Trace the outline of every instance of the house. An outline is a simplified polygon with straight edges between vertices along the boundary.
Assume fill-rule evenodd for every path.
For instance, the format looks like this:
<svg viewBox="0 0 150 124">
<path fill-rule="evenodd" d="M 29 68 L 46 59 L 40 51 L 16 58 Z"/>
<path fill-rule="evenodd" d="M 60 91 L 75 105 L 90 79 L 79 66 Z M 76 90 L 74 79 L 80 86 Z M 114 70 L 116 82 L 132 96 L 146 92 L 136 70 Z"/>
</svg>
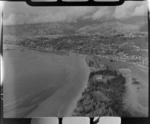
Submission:
<svg viewBox="0 0 150 124">
<path fill-rule="evenodd" d="M 95 75 L 94 77 L 96 81 L 102 81 L 103 77 L 102 75 Z"/>
</svg>

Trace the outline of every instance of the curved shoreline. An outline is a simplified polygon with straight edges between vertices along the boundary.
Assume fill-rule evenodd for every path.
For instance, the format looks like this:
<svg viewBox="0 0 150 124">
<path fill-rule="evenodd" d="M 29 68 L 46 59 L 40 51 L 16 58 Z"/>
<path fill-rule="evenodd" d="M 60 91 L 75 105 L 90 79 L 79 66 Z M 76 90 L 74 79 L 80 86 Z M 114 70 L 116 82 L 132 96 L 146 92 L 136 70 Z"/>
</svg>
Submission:
<svg viewBox="0 0 150 124">
<path fill-rule="evenodd" d="M 72 116 L 72 112 L 73 110 L 76 106 L 77 101 L 79 100 L 81 95 L 83 91 L 87 85 L 89 74 L 89 72 L 86 64 L 84 61 L 84 67 L 80 67 L 83 68 L 85 68 L 80 70 L 80 71 L 82 70 L 84 71 L 84 75 L 85 77 L 84 81 L 80 82 L 80 81 L 77 83 L 73 81 L 74 82 L 70 82 L 70 83 L 59 90 L 52 96 L 47 99 L 40 104 L 39 103 L 39 107 L 26 116 L 27 118 L 30 117 L 45 117 L 54 116 L 61 117 L 68 116 Z M 63 101 L 62 98 L 68 100 L 68 102 L 65 101 L 62 105 L 58 103 L 62 101 Z M 82 59 L 82 61 L 85 60 L 85 56 L 83 56 Z M 45 111 L 48 109 L 49 107 L 49 111 Z M 79 56 L 81 55 L 76 55 Z M 77 71 L 76 73 L 78 73 Z"/>
<path fill-rule="evenodd" d="M 73 82 L 72 81 L 73 79 L 69 82 L 71 82 L 73 83 L 64 84 L 67 85 L 57 91 L 53 95 L 49 97 L 45 100 L 39 103 L 39 105 L 30 112 L 26 117 L 37 117 L 37 114 L 35 113 L 41 113 L 39 116 L 39 117 L 43 117 L 56 116 L 61 117 L 68 116 L 72 116 L 73 110 L 75 109 L 77 101 L 81 98 L 81 95 L 86 88 L 88 84 L 87 84 L 88 82 L 90 70 L 89 66 L 87 65 L 86 58 L 89 55 L 81 55 L 73 53 L 70 53 L 66 54 L 65 55 L 70 56 L 68 55 L 71 54 L 75 55 L 74 57 L 80 56 L 82 60 L 78 61 L 80 62 L 80 61 L 84 62 L 84 68 L 83 66 L 81 70 L 84 70 L 84 75 L 86 75 L 86 79 L 82 82 L 77 82 L 79 83 Z M 62 100 L 63 97 L 60 97 L 62 94 L 67 95 L 67 91 L 68 92 L 70 101 L 67 102 L 65 101 L 64 100 L 67 100 L 67 97 L 64 97 L 66 99 Z M 131 68 L 135 70 L 140 70 L 140 68 L 132 67 Z M 65 102 L 62 105 L 58 102 L 60 102 L 60 100 Z M 51 105 L 50 113 L 48 112 L 46 112 Z M 77 94 L 74 94 L 73 97 L 70 95 L 72 93 L 73 95 L 72 91 Z M 56 52 L 48 52 L 46 53 L 56 54 L 54 53 Z M 54 102 L 52 102 L 53 100 L 57 102 L 59 104 L 57 104 Z M 143 77 L 141 75 L 140 79 L 142 80 Z M 58 53 L 57 52 L 55 53 L 57 54 L 59 54 L 60 50 Z M 76 86 L 75 84 L 79 85 L 81 86 Z M 27 48 L 22 47 L 24 48 L 22 49 L 26 49 Z M 38 50 L 34 52 L 39 52 Z M 124 63 L 121 66 L 126 64 Z M 16 46 L 19 47 L 20 49 L 20 46 Z M 27 49 L 28 50 L 30 50 L 31 49 Z M 129 68 L 131 66 L 130 64 Z M 74 87 L 75 85 L 76 89 Z M 42 114 L 41 112 L 43 112 L 43 114 Z M 76 71 L 78 70 L 73 70 Z M 76 73 L 78 72 L 73 72 Z M 43 108 L 44 105 L 44 110 Z M 40 52 L 42 52 L 41 50 Z M 61 53 L 60 55 L 62 55 Z M 142 69 L 141 71 L 143 71 Z M 135 76 L 137 76 L 136 74 Z M 64 55 L 64 52 L 63 54 Z"/>
<path fill-rule="evenodd" d="M 83 92 L 87 87 L 88 86 L 88 82 L 90 71 L 89 66 L 88 68 L 85 58 L 86 60 L 86 56 L 84 56 L 84 59 L 83 57 L 85 65 L 83 65 L 87 67 L 87 69 L 86 70 L 88 74 L 85 75 L 87 75 L 87 79 L 84 81 L 83 81 L 82 85 L 84 86 L 81 86 L 81 88 L 78 94 L 74 100 L 73 99 L 71 106 L 70 104 L 69 108 L 67 112 L 66 111 L 64 115 L 66 116 L 70 116 L 68 117 L 73 116 L 73 114 L 72 116 L 73 112 L 77 105 L 78 99 L 79 101 L 81 97 Z"/>
<path fill-rule="evenodd" d="M 82 97 L 78 102 L 78 106 L 76 107 L 74 115 L 77 116 L 85 116 L 90 115 L 90 116 L 94 114 L 94 109 L 93 111 L 88 109 L 94 107 L 93 105 L 95 105 L 95 102 L 92 102 L 92 98 L 94 100 L 95 98 L 93 94 L 94 94 L 97 92 L 99 93 L 99 97 L 103 97 L 101 98 L 99 98 L 101 102 L 103 98 L 104 100 L 108 101 L 104 104 L 106 104 L 113 100 L 107 99 L 107 93 L 104 97 L 102 92 L 101 94 L 101 90 L 107 92 L 107 88 L 102 89 L 98 92 L 96 88 L 94 87 L 96 86 L 102 85 L 103 83 L 106 85 L 110 85 L 111 78 L 107 83 L 104 79 L 100 78 L 100 79 L 95 78 L 99 75 L 101 78 L 101 75 L 104 75 L 101 72 L 108 70 L 108 71 L 113 70 L 111 71 L 115 70 L 117 73 L 122 75 L 123 76 L 122 79 L 124 80 L 124 84 L 121 84 L 120 86 L 119 82 L 114 82 L 118 85 L 116 88 L 118 87 L 119 88 L 115 90 L 119 93 L 118 90 L 121 86 L 124 90 L 124 92 L 120 92 L 121 94 L 123 93 L 123 97 L 120 98 L 119 101 L 121 100 L 122 104 L 122 108 L 121 106 L 119 107 L 122 112 L 116 116 L 131 117 L 147 117 L 148 115 L 148 107 L 143 106 L 138 100 L 139 97 L 137 96 L 141 93 L 137 93 L 140 92 L 144 92 L 144 90 L 146 94 L 146 91 L 139 86 L 134 86 L 133 82 L 132 81 L 132 74 L 131 74 L 133 70 L 128 69 L 128 68 L 127 64 L 126 66 L 121 65 L 119 68 L 113 68 L 111 67 L 109 68 L 110 65 L 106 65 L 108 64 L 101 62 L 101 58 L 92 56 L 90 58 L 90 55 L 87 59 L 87 63 L 89 64 L 91 71 L 92 74 L 93 72 L 91 79 L 89 76 L 89 79 L 88 88 L 85 89 L 83 93 Z M 101 116 L 106 116 L 99 112 L 95 115 L 99 114 Z M 104 109 L 106 111 L 103 107 L 101 108 L 102 107 L 96 109 L 101 109 L 102 112 L 103 110 Z M 148 102 L 146 96 L 144 102 Z M 110 110 L 108 110 L 108 112 L 110 111 L 110 115 L 113 116 Z M 142 87 L 143 84 L 144 86 L 143 82 L 140 82 Z M 137 87 L 140 90 L 137 92 Z M 128 70 L 130 70 L 130 76 L 128 71 Z M 111 63 L 109 64 L 114 64 L 115 62 Z M 113 82 L 111 82 L 112 84 L 113 86 Z M 114 89 L 112 93 L 115 91 Z M 103 87 L 101 86 L 98 88 Z M 128 66 L 131 67 L 131 66 L 132 65 Z M 96 98 L 98 100 L 99 102 L 98 98 Z M 99 105 L 97 102 L 96 103 Z M 90 96 L 90 100 L 89 98 Z"/>
</svg>

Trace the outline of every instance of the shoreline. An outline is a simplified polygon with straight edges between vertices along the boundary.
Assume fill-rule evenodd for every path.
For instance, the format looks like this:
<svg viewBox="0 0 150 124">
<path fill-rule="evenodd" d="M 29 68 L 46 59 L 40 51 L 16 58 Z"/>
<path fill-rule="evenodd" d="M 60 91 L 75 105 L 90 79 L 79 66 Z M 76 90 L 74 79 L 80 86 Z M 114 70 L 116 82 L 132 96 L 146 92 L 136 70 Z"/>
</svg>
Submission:
<svg viewBox="0 0 150 124">
<path fill-rule="evenodd" d="M 78 94 L 76 95 L 74 100 L 68 103 L 66 104 L 68 105 L 62 105 L 59 110 L 59 116 L 64 115 L 62 116 L 66 115 L 64 116 L 74 116 L 72 115 L 73 113 L 73 112 L 77 105 L 77 102 L 81 99 L 82 95 L 82 94 L 84 91 L 88 86 L 88 82 L 89 76 L 91 72 L 91 69 L 88 65 L 86 58 L 90 56 L 90 55 L 79 54 L 79 56 L 85 56 L 82 58 L 84 62 L 84 66 L 86 66 L 86 70 L 88 74 L 87 75 L 87 80 L 83 82 L 82 81 L 82 86 Z M 21 48 L 29 50 L 34 50 L 38 52 L 38 51 L 37 49 L 32 49 L 20 46 L 16 46 L 19 47 L 21 50 Z M 37 108 L 42 104 L 48 99 L 50 98 L 51 99 L 49 96 L 47 99 L 41 102 L 37 105 Z M 58 55 L 56 52 L 55 50 L 55 52 L 51 51 L 52 52 L 46 52 L 49 53 L 55 54 L 56 53 Z M 73 54 L 75 53 L 69 52 L 69 54 Z M 29 115 L 34 111 L 34 110 L 31 112 L 30 111 Z M 40 52 L 45 52 L 43 51 L 39 51 Z M 75 55 L 78 55 L 76 52 Z M 62 51 L 58 51 L 59 53 Z M 100 57 L 100 59 L 102 58 L 104 57 Z M 28 114 L 27 115 L 26 117 L 28 117 Z M 108 57 L 107 60 L 109 60 Z M 125 64 L 126 63 L 122 64 L 125 65 Z M 12 45 L 15 46 L 17 45 Z M 95 56 L 98 57 L 100 56 Z M 140 69 L 139 67 L 138 69 Z M 91 56 L 92 58 L 92 55 Z"/>
<path fill-rule="evenodd" d="M 74 109 L 76 106 L 77 101 L 80 99 L 82 93 L 87 86 L 88 79 L 90 71 L 88 66 L 85 60 L 86 56 L 86 55 L 79 54 L 79 55 L 76 53 L 75 54 L 75 55 L 79 56 L 82 56 L 82 61 L 84 62 L 84 66 L 83 69 L 84 67 L 84 72 L 86 72 L 86 78 L 82 83 L 81 81 L 80 90 L 79 88 L 80 92 L 79 90 L 77 94 L 76 92 L 77 96 L 76 94 L 75 99 L 72 99 L 74 100 L 66 105 L 69 105 L 70 107 L 64 105 L 64 108 L 63 106 L 61 112 L 60 110 L 60 115 L 62 114 L 64 116 L 72 116 L 72 113 Z M 35 50 L 35 49 L 32 49 L 16 45 L 6 45 L 4 49 L 7 49 L 5 50 L 10 49 L 7 51 L 12 50 L 16 50 L 18 47 L 19 49 L 20 50 L 22 49 L 27 50 L 25 49 L 30 50 Z M 38 108 L 38 106 L 39 106 L 48 99 L 52 97 L 51 96 L 49 97 L 48 97 L 43 101 L 36 104 L 36 108 Z M 35 107 L 33 110 L 26 115 L 27 118 L 29 114 L 30 115 L 30 113 L 32 113 L 35 109 L 36 111 Z M 55 51 L 54 53 L 52 51 L 50 52 L 46 52 L 49 53 L 55 54 L 56 53 L 58 55 Z M 39 51 L 36 49 L 36 51 L 38 52 L 42 52 L 44 51 Z M 73 54 L 75 53 L 69 53 L 66 55 Z M 21 52 L 23 51 L 19 51 Z M 8 113 L 9 115 L 9 112 Z"/>
<path fill-rule="evenodd" d="M 127 68 L 129 67 L 125 67 L 125 69 L 122 67 L 121 69 L 120 67 L 115 70 L 117 73 L 122 75 L 124 79 L 122 79 L 127 81 L 121 86 L 125 88 L 123 93 L 123 97 L 120 98 L 119 101 L 121 100 L 122 101 L 122 105 L 119 107 L 123 109 L 118 110 L 123 112 L 119 114 L 118 115 L 118 116 L 133 117 L 147 117 L 148 115 L 147 107 L 142 105 L 141 103 L 137 100 L 141 98 L 137 96 L 141 93 L 138 93 L 136 90 L 136 88 L 141 86 L 140 85 L 136 87 L 132 83 L 132 75 L 130 75 L 130 81 L 128 81 L 128 75 L 124 74 L 121 70 L 131 70 Z M 74 116 L 87 116 L 91 115 L 93 113 L 91 113 L 83 114 L 85 110 L 85 113 L 86 113 L 86 108 L 91 108 L 92 104 L 87 103 L 88 105 L 86 106 L 86 104 L 84 105 L 85 102 L 88 97 L 88 95 L 92 94 L 95 92 L 99 92 L 97 91 L 89 90 L 92 85 L 91 84 L 93 79 L 89 77 L 89 81 L 87 85 L 87 87 L 83 92 L 83 94 L 78 101 L 78 105 L 74 110 Z M 105 71 L 105 68 L 107 71 L 107 67 L 102 67 L 104 66 L 100 64 L 98 59 L 100 58 L 98 57 L 88 57 L 86 61 L 90 66 L 90 62 L 93 63 L 93 64 L 90 69 L 91 69 L 90 74 L 94 72 Z M 105 97 L 102 92 L 101 96 L 103 96 L 103 97 L 100 99 L 104 98 L 107 102 L 108 99 L 108 103 L 106 102 L 107 105 L 109 102 L 109 96 L 107 99 L 107 94 Z M 144 89 L 139 88 L 140 92 L 143 92 Z M 94 88 L 94 84 L 93 83 L 93 87 L 92 90 Z M 102 70 L 100 67 L 100 66 L 103 68 Z M 104 81 L 105 83 L 103 84 L 108 84 Z M 118 88 L 120 87 L 118 83 Z M 111 114 L 112 110 L 111 109 L 110 114 Z M 102 116 L 106 116 L 104 115 L 102 114 Z M 105 90 L 104 88 L 102 91 Z M 118 92 L 120 90 L 116 91 Z M 144 99 L 146 100 L 145 102 L 148 100 Z M 98 82 L 101 83 L 103 82 Z M 100 90 L 99 93 L 101 92 Z M 90 111 L 93 112 L 95 111 Z M 111 115 L 112 116 L 113 116 L 113 114 Z M 114 70 L 113 68 L 112 70 Z M 95 78 L 94 80 L 96 80 Z M 86 107 L 84 107 L 85 105 Z M 129 107 L 129 111 L 128 109 Z M 109 71 L 109 68 L 108 69 Z M 94 69 L 96 70 L 93 70 Z M 132 71 L 131 72 L 132 74 Z M 136 99 L 133 99 L 134 98 Z M 131 100 L 128 100 L 129 99 Z M 102 108 L 103 110 L 103 107 Z M 113 110 L 113 107 L 112 108 Z M 115 111 L 114 112 L 115 114 Z M 97 114 L 96 115 L 97 117 Z"/>
<path fill-rule="evenodd" d="M 87 56 L 81 55 L 78 56 L 76 53 L 76 56 L 80 57 L 84 63 L 84 68 L 83 65 L 80 67 L 85 69 L 80 69 L 84 71 L 84 75 L 86 76 L 83 82 L 80 82 L 80 80 L 77 84 L 73 81 L 69 82 L 70 83 L 66 86 L 63 87 L 65 88 L 60 89 L 50 97 L 45 100 L 39 104 L 39 106 L 25 117 L 28 117 L 26 118 L 31 117 L 42 117 L 55 116 L 53 115 L 60 117 L 68 116 L 72 116 L 72 112 L 76 106 L 77 101 L 80 99 L 82 93 L 87 86 L 88 79 L 89 75 L 89 70 L 87 64 L 86 66 L 85 57 Z M 54 104 L 56 104 L 60 102 L 58 102 L 57 101 L 59 101 L 59 99 L 58 99 L 60 94 L 63 95 L 67 95 L 66 94 L 71 92 L 70 90 L 72 89 L 74 93 L 73 92 L 72 97 L 70 100 L 70 95 L 68 96 L 69 101 L 64 104 L 63 104 L 56 109 L 54 113 L 53 112 L 53 107 L 51 109 L 50 107 L 51 112 L 46 112 L 46 108 L 49 106 L 47 105 L 51 106 L 56 106 Z M 41 113 L 37 115 L 36 113 Z M 56 101 L 55 103 L 52 102 L 55 101 Z M 80 79 L 79 77 L 78 81 Z M 66 98 L 64 99 L 68 98 L 65 96 Z M 45 109 L 45 113 L 44 111 Z M 62 97 L 63 98 L 64 96 Z M 57 107 L 54 107 L 55 108 Z"/>
<path fill-rule="evenodd" d="M 110 59 L 108 60 L 112 59 L 112 57 L 107 56 L 103 55 L 91 54 L 84 53 L 80 53 L 70 50 L 71 51 L 61 50 L 56 50 L 52 48 L 33 48 L 19 45 L 15 44 L 4 44 L 4 46 L 13 46 L 25 49 L 39 51 L 39 52 L 52 53 L 59 55 L 62 55 L 70 53 L 82 55 L 90 56 L 94 56 L 101 57 L 106 59 Z M 149 67 L 147 66 L 146 66 L 136 63 L 125 61 L 121 59 L 115 58 L 113 58 L 115 61 L 118 61 L 127 63 L 132 64 L 139 67 L 140 68 L 146 69 L 148 72 Z"/>
<path fill-rule="evenodd" d="M 70 116 L 68 117 L 73 116 L 73 112 L 76 107 L 77 107 L 77 103 L 80 99 L 82 96 L 82 94 L 87 87 L 88 85 L 88 81 L 90 73 L 90 69 L 86 62 L 86 60 L 85 60 L 87 56 L 86 56 L 82 59 L 84 59 L 85 65 L 86 67 L 87 65 L 87 70 L 88 74 L 87 77 L 88 75 L 87 81 L 86 79 L 83 83 L 83 85 L 80 91 L 80 92 L 77 96 L 73 101 L 65 115 L 66 116 Z"/>
</svg>

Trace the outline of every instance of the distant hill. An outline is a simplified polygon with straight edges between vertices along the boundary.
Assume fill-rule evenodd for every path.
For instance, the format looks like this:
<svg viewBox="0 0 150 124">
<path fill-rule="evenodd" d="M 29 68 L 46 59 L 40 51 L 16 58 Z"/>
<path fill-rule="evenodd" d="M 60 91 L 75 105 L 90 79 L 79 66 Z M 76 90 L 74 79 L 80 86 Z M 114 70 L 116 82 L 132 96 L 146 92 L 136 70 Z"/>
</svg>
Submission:
<svg viewBox="0 0 150 124">
<path fill-rule="evenodd" d="M 122 23 L 127 24 L 131 24 L 135 25 L 135 24 L 139 26 L 140 27 L 140 31 L 143 32 L 147 32 L 148 30 L 148 18 L 144 16 L 135 16 L 122 20 L 118 20 Z"/>
<path fill-rule="evenodd" d="M 86 26 L 79 29 L 78 32 L 80 32 L 82 34 L 88 33 L 89 34 L 97 34 L 106 36 L 106 35 L 110 36 L 120 34 L 124 34 L 134 32 L 138 32 L 140 30 L 140 26 L 137 25 L 125 24 L 122 23 L 117 21 L 110 21 L 112 22 L 108 21 L 110 22 L 104 22 L 98 25 L 96 24 Z"/>
<path fill-rule="evenodd" d="M 41 36 L 48 35 L 64 35 L 81 34 L 85 34 L 83 35 L 90 34 L 96 34 L 106 36 L 111 36 L 120 34 L 133 33 L 146 32 L 148 31 L 147 20 L 145 17 L 130 17 L 132 18 L 122 20 L 118 20 L 114 19 L 110 20 L 99 20 L 94 21 L 89 19 L 87 20 L 78 20 L 77 22 L 67 23 L 48 23 L 30 24 L 18 25 L 4 26 L 4 34 L 14 35 L 18 36 L 36 36 L 43 35 Z"/>
<path fill-rule="evenodd" d="M 140 31 L 143 32 L 148 32 L 148 25 L 149 24 L 145 23 L 141 25 Z"/>
<path fill-rule="evenodd" d="M 44 35 L 42 36 L 47 35 L 51 35 L 66 34 L 71 34 L 75 32 L 75 28 L 70 25 L 71 24 L 63 23 L 44 23 L 42 24 L 28 24 L 22 25 L 8 26 L 4 26 L 4 34 L 16 35 L 27 36 Z"/>
</svg>

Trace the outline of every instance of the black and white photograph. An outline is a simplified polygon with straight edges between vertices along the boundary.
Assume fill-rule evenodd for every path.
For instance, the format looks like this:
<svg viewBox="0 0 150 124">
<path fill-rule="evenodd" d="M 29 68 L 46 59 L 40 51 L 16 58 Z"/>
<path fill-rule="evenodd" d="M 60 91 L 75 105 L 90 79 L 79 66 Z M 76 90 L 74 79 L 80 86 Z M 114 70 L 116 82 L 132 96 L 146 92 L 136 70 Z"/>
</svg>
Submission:
<svg viewBox="0 0 150 124">
<path fill-rule="evenodd" d="M 36 118 L 31 121 L 34 124 L 48 124 L 44 118 L 49 117 L 63 117 L 63 124 L 71 124 L 66 117 L 79 117 L 77 120 L 84 116 L 87 124 L 89 124 L 90 118 L 108 116 L 123 117 L 127 118 L 130 117 L 148 117 L 149 103 L 149 79 L 148 72 L 149 68 L 148 45 L 148 6 L 147 1 L 125 1 L 122 5 L 116 6 L 39 6 L 35 7 L 29 5 L 25 2 L 17 2 L 5 1 L 3 8 L 3 80 L 3 118 Z M 52 121 L 58 123 L 56 118 L 51 118 Z M 94 121 L 100 119 L 102 118 L 96 118 Z M 106 122 L 102 124 L 110 124 Z M 98 124 L 102 123 L 94 123 Z"/>
<path fill-rule="evenodd" d="M 48 117 L 44 118 L 32 118 L 31 120 L 31 124 L 121 124 L 121 118 L 119 117 L 96 117 L 92 118 L 86 117 L 66 117 L 62 118 L 50 117 L 46 118 Z"/>
<path fill-rule="evenodd" d="M 44 117 L 40 118 L 32 118 L 28 119 L 30 118 L 26 119 L 4 119 L 4 124 L 121 124 L 121 118 L 119 117 L 96 117 L 92 118 L 86 117 L 66 117 L 62 118 L 52 117 Z"/>
</svg>

